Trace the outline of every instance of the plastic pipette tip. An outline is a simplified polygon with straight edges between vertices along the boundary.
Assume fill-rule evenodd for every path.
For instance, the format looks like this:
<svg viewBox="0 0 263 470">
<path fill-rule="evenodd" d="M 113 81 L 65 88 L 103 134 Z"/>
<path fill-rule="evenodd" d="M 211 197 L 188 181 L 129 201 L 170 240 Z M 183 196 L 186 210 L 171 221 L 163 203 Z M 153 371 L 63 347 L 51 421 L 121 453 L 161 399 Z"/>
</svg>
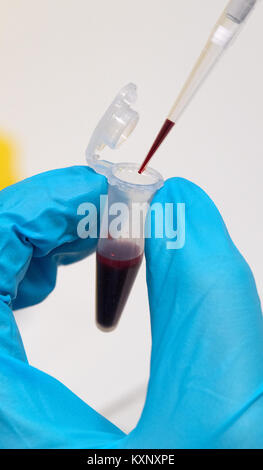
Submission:
<svg viewBox="0 0 263 470">
<path fill-rule="evenodd" d="M 157 150 L 175 124 L 174 122 L 168 119 L 166 119 L 155 140 L 151 148 L 141 166 L 138 172 L 139 173 L 141 174 L 145 169 L 150 160 Z"/>
</svg>

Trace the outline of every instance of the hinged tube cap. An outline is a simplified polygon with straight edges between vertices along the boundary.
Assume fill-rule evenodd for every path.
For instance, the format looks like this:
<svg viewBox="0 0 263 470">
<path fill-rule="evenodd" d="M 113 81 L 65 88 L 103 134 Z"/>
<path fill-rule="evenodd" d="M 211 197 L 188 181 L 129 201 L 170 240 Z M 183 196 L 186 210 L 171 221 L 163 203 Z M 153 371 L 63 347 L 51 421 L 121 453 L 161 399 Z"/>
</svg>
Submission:
<svg viewBox="0 0 263 470">
<path fill-rule="evenodd" d="M 106 146 L 115 149 L 125 141 L 137 125 L 139 118 L 139 114 L 130 106 L 137 100 L 137 89 L 135 84 L 130 83 L 121 90 L 103 116 L 97 126 L 92 136 L 86 152 L 86 159 L 89 166 L 93 168 L 97 172 L 107 176 L 109 167 L 113 164 L 109 162 L 99 160 L 100 157 L 97 152 L 99 152 Z"/>
</svg>

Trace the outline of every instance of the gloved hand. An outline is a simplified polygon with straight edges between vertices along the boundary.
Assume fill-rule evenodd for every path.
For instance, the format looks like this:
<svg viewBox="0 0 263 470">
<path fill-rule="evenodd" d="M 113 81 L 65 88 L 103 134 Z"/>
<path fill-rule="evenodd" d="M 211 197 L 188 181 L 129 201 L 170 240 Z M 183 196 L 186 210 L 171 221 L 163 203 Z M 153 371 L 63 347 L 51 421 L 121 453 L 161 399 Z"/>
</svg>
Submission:
<svg viewBox="0 0 263 470">
<path fill-rule="evenodd" d="M 148 239 L 146 244 L 147 278 L 152 328 L 152 354 L 149 386 L 144 411 L 135 429 L 127 436 L 87 405 L 58 381 L 28 364 L 20 337 L 12 313 L 12 309 L 40 302 L 54 288 L 58 264 L 73 262 L 94 251 L 96 239 L 77 239 L 77 208 L 81 202 L 90 201 L 98 207 L 100 194 L 107 191 L 105 179 L 86 167 L 75 167 L 42 174 L 8 188 L 0 192 L 0 372 L 0 448 L 246 448 L 263 447 L 262 419 L 263 415 L 263 326 L 260 304 L 251 271 L 231 241 L 220 215 L 211 200 L 196 185 L 180 179 L 169 179 L 155 197 L 154 202 L 184 202 L 186 206 L 186 244 L 182 250 L 166 250 L 166 239 Z"/>
</svg>

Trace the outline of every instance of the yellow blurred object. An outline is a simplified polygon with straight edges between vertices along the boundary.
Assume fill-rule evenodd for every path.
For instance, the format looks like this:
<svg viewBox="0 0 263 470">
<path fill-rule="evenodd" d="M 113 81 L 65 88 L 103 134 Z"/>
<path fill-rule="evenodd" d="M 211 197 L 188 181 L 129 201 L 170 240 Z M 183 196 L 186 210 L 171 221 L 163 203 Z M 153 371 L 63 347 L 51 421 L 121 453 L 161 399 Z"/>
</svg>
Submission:
<svg viewBox="0 0 263 470">
<path fill-rule="evenodd" d="M 0 190 L 7 186 L 12 184 L 19 180 L 18 161 L 18 156 L 17 147 L 13 139 L 7 136 L 0 133 Z"/>
</svg>

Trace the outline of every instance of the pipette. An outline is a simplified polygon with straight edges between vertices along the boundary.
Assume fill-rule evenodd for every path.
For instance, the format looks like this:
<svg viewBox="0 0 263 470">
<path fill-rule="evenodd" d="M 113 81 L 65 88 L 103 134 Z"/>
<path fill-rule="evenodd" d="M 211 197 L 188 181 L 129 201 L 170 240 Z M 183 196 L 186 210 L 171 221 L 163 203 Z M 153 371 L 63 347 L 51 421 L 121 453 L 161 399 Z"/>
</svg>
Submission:
<svg viewBox="0 0 263 470">
<path fill-rule="evenodd" d="M 171 110 L 146 157 L 139 170 L 139 174 L 144 171 L 148 163 L 170 131 L 179 119 L 189 103 L 219 59 L 239 32 L 246 19 L 258 0 L 230 0 L 212 31 L 206 44 L 201 54 Z"/>
</svg>

